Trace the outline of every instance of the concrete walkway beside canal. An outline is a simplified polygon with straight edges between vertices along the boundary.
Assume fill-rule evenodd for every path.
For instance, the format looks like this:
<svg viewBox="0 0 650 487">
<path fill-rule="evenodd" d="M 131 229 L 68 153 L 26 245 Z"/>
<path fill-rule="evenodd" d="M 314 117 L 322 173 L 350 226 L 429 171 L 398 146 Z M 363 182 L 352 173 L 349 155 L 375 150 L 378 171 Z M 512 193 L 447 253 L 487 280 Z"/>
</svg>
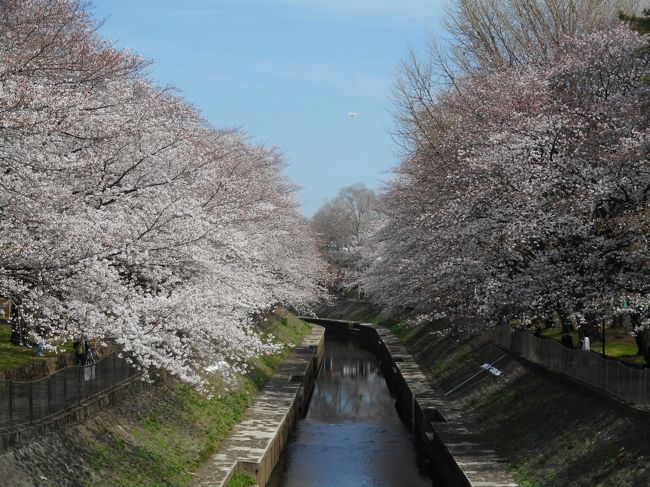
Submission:
<svg viewBox="0 0 650 487">
<path fill-rule="evenodd" d="M 395 366 L 409 387 L 421 410 L 435 410 L 442 421 L 430 422 L 432 434 L 440 440 L 439 444 L 443 445 L 466 481 L 466 485 L 473 487 L 517 487 L 518 485 L 509 471 L 507 463 L 492 449 L 484 445 L 482 439 L 464 424 L 461 412 L 451 407 L 444 397 L 432 388 L 430 381 L 424 374 L 413 357 L 395 335 L 385 328 L 371 324 L 362 324 L 374 328 L 393 358 L 399 357 L 400 361 L 395 361 Z"/>
<path fill-rule="evenodd" d="M 396 395 L 398 407 L 404 420 L 408 422 L 418 437 L 426 436 L 425 446 L 433 462 L 435 474 L 449 487 L 517 487 L 518 485 L 509 471 L 508 464 L 491 448 L 485 445 L 484 440 L 467 426 L 463 420 L 461 411 L 453 407 L 432 385 L 408 350 L 390 330 L 373 324 L 332 319 L 312 318 L 305 317 L 306 320 L 324 326 L 330 332 L 361 336 L 365 336 L 366 343 L 373 343 L 383 362 L 386 379 Z"/>
<path fill-rule="evenodd" d="M 302 417 L 306 409 L 316 376 L 324 355 L 324 328 L 312 324 L 312 331 L 304 339 L 300 346 L 295 347 L 260 393 L 251 407 L 246 410 L 243 420 L 234 428 L 230 435 L 221 445 L 219 453 L 212 456 L 198 471 L 195 479 L 190 485 L 194 487 L 221 487 L 226 486 L 231 477 L 238 472 L 248 472 L 256 478 L 258 485 L 262 486 L 266 484 L 286 444 L 296 421 Z"/>
</svg>

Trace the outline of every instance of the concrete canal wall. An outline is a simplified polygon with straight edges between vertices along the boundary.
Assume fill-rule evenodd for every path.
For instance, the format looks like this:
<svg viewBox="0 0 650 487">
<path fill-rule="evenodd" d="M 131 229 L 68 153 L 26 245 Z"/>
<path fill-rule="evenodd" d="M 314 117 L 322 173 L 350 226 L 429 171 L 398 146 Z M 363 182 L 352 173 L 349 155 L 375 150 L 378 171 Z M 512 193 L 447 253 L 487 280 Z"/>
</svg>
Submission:
<svg viewBox="0 0 650 487">
<path fill-rule="evenodd" d="M 486 447 L 463 422 L 460 412 L 452 408 L 440 393 L 434 390 L 410 353 L 389 330 L 371 324 L 329 319 L 302 318 L 327 328 L 327 332 L 355 336 L 361 343 L 379 356 L 387 382 L 397 401 L 397 407 L 401 417 L 411 428 L 416 438 L 423 462 L 434 481 L 434 485 L 445 485 L 449 487 L 513 487 L 517 485 L 508 470 L 507 464 L 491 449 Z"/>
<path fill-rule="evenodd" d="M 236 472 L 247 472 L 255 477 L 258 485 L 263 486 L 267 483 L 297 421 L 302 418 L 307 408 L 316 377 L 324 356 L 324 328 L 314 325 L 312 330 L 304 339 L 301 345 L 293 349 L 258 396 L 254 403 L 245 413 L 244 418 L 233 430 L 228 438 L 221 444 L 220 451 L 209 459 L 196 474 L 196 478 L 190 485 L 194 487 L 225 487 Z"/>
</svg>

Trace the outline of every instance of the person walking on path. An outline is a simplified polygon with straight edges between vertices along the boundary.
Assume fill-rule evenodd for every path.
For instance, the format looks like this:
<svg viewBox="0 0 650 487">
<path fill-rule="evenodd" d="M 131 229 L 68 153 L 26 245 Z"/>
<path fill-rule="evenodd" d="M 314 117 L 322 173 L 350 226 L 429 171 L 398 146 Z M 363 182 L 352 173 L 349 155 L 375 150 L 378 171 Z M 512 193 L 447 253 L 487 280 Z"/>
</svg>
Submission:
<svg viewBox="0 0 650 487">
<path fill-rule="evenodd" d="M 573 343 L 573 339 L 571 335 L 567 333 L 562 336 L 561 341 L 562 345 L 566 347 L 567 348 L 572 349 L 574 348 Z"/>
<path fill-rule="evenodd" d="M 73 348 L 75 353 L 76 359 L 76 366 L 84 366 L 86 357 L 87 348 L 85 339 L 81 338 L 73 342 Z"/>
</svg>

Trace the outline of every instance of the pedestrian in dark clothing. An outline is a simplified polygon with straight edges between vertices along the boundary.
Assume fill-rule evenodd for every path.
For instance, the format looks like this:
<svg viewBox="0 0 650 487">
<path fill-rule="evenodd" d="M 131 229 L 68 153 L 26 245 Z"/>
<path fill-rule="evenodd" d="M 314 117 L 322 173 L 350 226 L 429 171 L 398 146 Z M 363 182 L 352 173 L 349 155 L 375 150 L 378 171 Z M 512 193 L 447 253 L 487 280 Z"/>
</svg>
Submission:
<svg viewBox="0 0 650 487">
<path fill-rule="evenodd" d="M 85 346 L 86 350 L 84 360 L 85 365 L 94 363 L 96 359 L 95 352 L 94 348 L 91 341 L 86 341 Z"/>
<path fill-rule="evenodd" d="M 76 366 L 84 366 L 85 364 L 86 350 L 87 352 L 86 342 L 83 338 L 73 342 L 73 348 L 75 353 L 76 359 Z"/>
<path fill-rule="evenodd" d="M 567 348 L 572 349 L 574 349 L 572 336 L 568 334 L 564 334 L 561 339 L 561 344 Z"/>
</svg>

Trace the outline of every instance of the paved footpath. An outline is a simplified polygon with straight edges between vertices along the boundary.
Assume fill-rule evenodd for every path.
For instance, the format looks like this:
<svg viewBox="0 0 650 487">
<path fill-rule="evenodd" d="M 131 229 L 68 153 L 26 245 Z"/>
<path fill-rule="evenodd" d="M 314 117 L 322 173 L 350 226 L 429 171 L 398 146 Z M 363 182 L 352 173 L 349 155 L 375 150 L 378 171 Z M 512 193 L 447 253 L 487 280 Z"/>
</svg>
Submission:
<svg viewBox="0 0 650 487">
<path fill-rule="evenodd" d="M 435 410 L 444 418 L 444 422 L 437 421 L 430 423 L 434 434 L 438 436 L 464 475 L 469 485 L 473 487 L 518 487 L 508 468 L 508 464 L 492 449 L 485 446 L 479 437 L 464 425 L 460 411 L 451 407 L 448 402 L 440 393 L 435 391 L 413 357 L 395 335 L 385 328 L 371 324 L 362 324 L 375 328 L 393 358 L 400 357 L 400 361 L 395 361 L 395 366 L 409 385 L 415 400 L 422 410 L 430 409 Z"/>
<path fill-rule="evenodd" d="M 235 472 L 247 472 L 255 476 L 259 485 L 265 485 L 284 448 L 294 424 L 302 415 L 306 407 L 314 380 L 324 353 L 324 328 L 312 324 L 312 331 L 303 340 L 302 344 L 293 349 L 260 393 L 251 407 L 246 410 L 242 421 L 234 427 L 228 438 L 222 442 L 219 453 L 215 454 L 199 469 L 194 480 L 190 485 L 194 487 L 225 487 Z"/>
</svg>

